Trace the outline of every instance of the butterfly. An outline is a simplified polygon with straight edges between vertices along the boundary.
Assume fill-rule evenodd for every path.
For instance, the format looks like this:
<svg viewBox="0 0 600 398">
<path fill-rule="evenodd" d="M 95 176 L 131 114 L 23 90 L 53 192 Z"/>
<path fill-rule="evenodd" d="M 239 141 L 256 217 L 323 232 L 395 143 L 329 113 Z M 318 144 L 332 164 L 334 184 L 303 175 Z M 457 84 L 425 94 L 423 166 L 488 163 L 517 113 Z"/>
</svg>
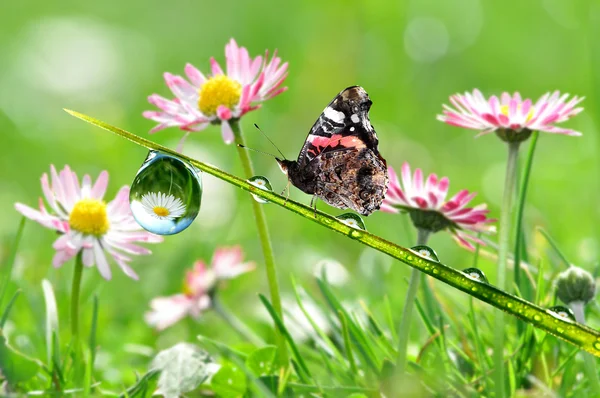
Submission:
<svg viewBox="0 0 600 398">
<path fill-rule="evenodd" d="M 375 131 L 370 122 L 368 113 L 372 103 L 366 91 L 361 86 L 351 86 L 339 93 L 324 110 L 312 127 L 296 161 L 276 159 L 281 169 L 287 176 L 292 185 L 304 192 L 319 198 L 331 206 L 342 209 L 349 208 L 366 216 L 379 209 L 386 193 L 388 184 L 388 174 L 385 160 L 378 151 L 378 139 Z"/>
</svg>

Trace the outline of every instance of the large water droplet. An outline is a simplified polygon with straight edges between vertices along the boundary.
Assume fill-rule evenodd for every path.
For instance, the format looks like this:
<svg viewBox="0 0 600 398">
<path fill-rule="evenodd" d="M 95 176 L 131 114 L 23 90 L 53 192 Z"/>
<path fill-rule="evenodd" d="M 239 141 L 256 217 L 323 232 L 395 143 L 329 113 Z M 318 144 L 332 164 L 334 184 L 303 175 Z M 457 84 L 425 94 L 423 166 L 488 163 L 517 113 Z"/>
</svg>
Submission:
<svg viewBox="0 0 600 398">
<path fill-rule="evenodd" d="M 269 181 L 266 177 L 262 176 L 254 176 L 247 180 L 250 184 L 262 190 L 272 192 L 272 187 Z M 258 196 L 254 194 L 252 194 L 255 201 L 262 204 L 269 203 L 269 201 Z"/>
<path fill-rule="evenodd" d="M 353 228 L 362 230 L 366 230 L 364 222 L 361 217 L 354 213 L 345 213 L 343 214 L 336 217 L 336 218 L 341 221 L 345 224 Z"/>
<path fill-rule="evenodd" d="M 561 306 L 554 306 L 549 308 L 548 307 L 547 313 L 548 312 L 553 316 L 563 320 L 576 322 L 576 319 L 571 309 L 567 307 Z"/>
<path fill-rule="evenodd" d="M 471 279 L 475 280 L 479 282 L 489 283 L 487 277 L 486 277 L 484 272 L 477 268 L 468 268 L 461 271 L 467 276 Z"/>
<path fill-rule="evenodd" d="M 438 262 L 439 262 L 438 256 L 434 250 L 428 246 L 424 245 L 420 245 L 412 247 L 409 249 L 417 254 L 421 257 Z"/>
<path fill-rule="evenodd" d="M 150 151 L 146 159 L 140 168 L 132 184 L 129 197 L 131 209 L 134 217 L 138 224 L 148 231 L 162 235 L 176 234 L 188 227 L 196 217 L 200 209 L 202 190 L 202 185 L 200 175 L 191 165 L 179 158 L 156 151 Z"/>
</svg>

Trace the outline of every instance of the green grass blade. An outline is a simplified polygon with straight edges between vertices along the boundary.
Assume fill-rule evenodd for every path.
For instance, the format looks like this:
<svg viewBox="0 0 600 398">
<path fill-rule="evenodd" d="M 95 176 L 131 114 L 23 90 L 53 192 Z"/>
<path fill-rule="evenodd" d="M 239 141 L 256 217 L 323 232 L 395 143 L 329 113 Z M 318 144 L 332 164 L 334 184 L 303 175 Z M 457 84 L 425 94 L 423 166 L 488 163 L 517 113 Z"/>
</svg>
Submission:
<svg viewBox="0 0 600 398">
<path fill-rule="evenodd" d="M 10 312 L 16 300 L 20 294 L 22 289 L 18 289 L 13 295 L 9 301 L 3 312 L 1 317 L 0 318 L 0 328 L 1 330 L 4 326 L 8 318 Z"/>
<path fill-rule="evenodd" d="M 338 311 L 342 311 L 348 321 L 349 330 L 354 344 L 367 364 L 375 374 L 379 375 L 380 366 L 370 344 L 369 340 L 365 334 L 352 320 L 350 316 L 332 292 L 328 283 L 322 279 L 317 279 L 318 285 L 322 293 L 333 312 L 337 313 Z"/>
<path fill-rule="evenodd" d="M 345 316 L 343 311 L 338 311 L 339 320 L 342 326 L 342 330 L 344 341 L 345 349 L 348 359 L 350 370 L 355 374 L 359 373 L 357 368 L 352 349 L 352 346 L 350 342 L 350 336 L 348 328 L 348 322 Z"/>
<path fill-rule="evenodd" d="M 312 378 L 311 374 L 291 335 L 283 323 L 281 319 L 277 314 L 271 304 L 265 296 L 259 293 L 259 298 L 271 316 L 275 323 L 277 327 L 284 336 L 288 343 L 297 362 L 299 366 L 299 376 L 303 382 L 306 382 L 308 378 Z"/>
<path fill-rule="evenodd" d="M 13 243 L 5 265 L 3 274 L 1 279 L 0 292 L 0 307 L 1 309 L 4 296 L 9 285 L 18 249 L 18 247 L 22 237 L 26 219 L 25 217 L 22 217 Z"/>
<path fill-rule="evenodd" d="M 51 283 L 47 280 L 42 280 L 42 286 L 46 308 L 46 343 L 48 367 L 52 368 L 53 362 L 60 363 L 59 353 L 60 345 L 58 338 L 59 333 L 58 312 L 54 292 Z"/>
<path fill-rule="evenodd" d="M 98 320 L 98 298 L 96 294 L 93 299 L 92 321 L 91 325 L 89 341 L 90 357 L 91 364 L 93 370 L 93 365 L 95 361 L 96 351 L 97 322 Z"/>
<path fill-rule="evenodd" d="M 559 257 L 565 267 L 568 268 L 571 264 L 568 260 L 564 254 L 559 248 L 557 243 L 556 242 L 549 234 L 545 229 L 541 227 L 537 227 L 537 229 L 551 246 L 555 252 Z"/>
<path fill-rule="evenodd" d="M 473 280 L 459 270 L 433 260 L 416 256 L 410 249 L 392 243 L 380 237 L 363 230 L 358 230 L 349 226 L 332 216 L 273 192 L 263 190 L 242 179 L 225 172 L 218 168 L 191 158 L 146 139 L 83 114 L 74 111 L 66 110 L 71 115 L 129 140 L 148 149 L 160 151 L 187 161 L 198 169 L 214 176 L 270 202 L 354 240 L 388 255 L 457 289 L 510 314 L 589 352 L 594 355 L 600 357 L 600 332 L 580 324 L 558 319 L 545 309 L 490 285 Z"/>
</svg>

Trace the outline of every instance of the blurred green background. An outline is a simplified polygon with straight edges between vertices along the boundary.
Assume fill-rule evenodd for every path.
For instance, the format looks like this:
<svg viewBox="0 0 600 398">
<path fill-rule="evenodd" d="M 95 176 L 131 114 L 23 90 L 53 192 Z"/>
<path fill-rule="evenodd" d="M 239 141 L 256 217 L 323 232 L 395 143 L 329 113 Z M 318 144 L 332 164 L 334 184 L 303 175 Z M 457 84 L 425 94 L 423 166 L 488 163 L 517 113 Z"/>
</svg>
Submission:
<svg viewBox="0 0 600 398">
<path fill-rule="evenodd" d="M 474 140 L 475 132 L 448 126 L 434 119 L 450 94 L 479 88 L 486 95 L 517 90 L 534 100 L 547 91 L 558 90 L 586 97 L 583 113 L 566 124 L 585 134 L 578 138 L 542 134 L 538 144 L 525 217 L 529 233 L 539 224 L 549 231 L 572 262 L 592 270 L 598 256 L 598 143 L 600 87 L 600 7 L 597 1 L 536 0 L 491 2 L 482 0 L 420 1 L 316 1 L 204 2 L 184 0 L 158 1 L 47 2 L 27 0 L 2 4 L 0 16 L 0 129 L 3 150 L 0 159 L 0 206 L 4 209 L 0 229 L 4 258 L 21 216 L 12 207 L 18 201 L 35 207 L 41 192 L 39 178 L 53 164 L 61 168 L 67 163 L 79 174 L 97 175 L 103 169 L 110 171 L 109 201 L 121 186 L 131 182 L 146 153 L 143 149 L 73 118 L 62 111 L 63 107 L 83 112 L 146 137 L 154 123 L 141 117 L 142 110 L 153 109 L 145 99 L 152 93 L 172 97 L 161 76 L 165 71 L 181 75 L 187 61 L 208 73 L 210 56 L 224 62 L 224 45 L 232 36 L 253 55 L 277 48 L 282 59 L 289 62 L 288 91 L 242 119 L 249 147 L 270 151 L 274 149 L 251 125 L 257 122 L 289 158 L 296 157 L 313 122 L 333 96 L 348 85 L 363 85 L 374 102 L 370 116 L 380 138 L 380 152 L 397 170 L 405 160 L 429 173 L 451 177 L 450 194 L 465 188 L 479 193 L 473 204 L 488 202 L 493 217 L 498 217 L 507 148 L 493 135 Z M 141 278 L 137 283 L 115 270 L 112 282 L 103 281 L 96 269 L 85 269 L 83 294 L 84 319 L 89 322 L 92 295 L 98 294 L 100 302 L 100 378 L 118 385 L 134 379 L 133 368 L 145 369 L 147 347 L 164 347 L 199 332 L 233 342 L 239 339 L 211 312 L 199 322 L 184 322 L 158 335 L 142 321 L 150 298 L 180 292 L 184 270 L 198 258 L 210 259 L 215 246 L 241 244 L 249 259 L 256 261 L 259 270 L 231 282 L 223 294 L 227 306 L 260 329 L 258 292 L 267 293 L 266 280 L 248 195 L 206 175 L 202 210 L 192 227 L 151 247 L 154 255 L 137 258 L 132 265 Z M 354 304 L 359 298 L 376 310 L 387 294 L 399 314 L 410 269 L 280 208 L 266 204 L 281 283 L 289 291 L 291 275 L 310 291 L 315 289 L 312 273 L 319 260 L 332 259 L 346 266 L 348 274 L 338 293 Z M 56 270 L 50 266 L 56 234 L 28 221 L 14 274 L 15 285 L 24 289 L 9 323 L 20 347 L 41 357 L 44 353 L 42 278 L 50 278 L 56 290 L 63 329 L 68 328 L 68 296 L 72 273 L 72 262 Z M 184 153 L 241 176 L 242 172 L 235 147 L 223 144 L 218 126 L 191 135 Z M 413 245 L 417 236 L 407 228 L 405 216 L 376 213 L 365 220 L 368 230 L 405 246 Z M 443 262 L 460 269 L 471 265 L 472 254 L 459 248 L 445 232 L 429 240 Z M 270 178 L 276 192 L 283 189 L 286 182 L 272 158 L 252 153 L 257 172 Z M 174 148 L 183 133 L 171 128 L 150 138 Z M 465 296 L 436 282 L 435 286 L 447 300 L 462 302 Z M 310 198 L 292 187 L 291 197 L 308 204 Z M 494 264 L 483 262 L 489 277 L 494 281 Z M 343 212 L 320 203 L 320 209 L 336 214 Z"/>
</svg>

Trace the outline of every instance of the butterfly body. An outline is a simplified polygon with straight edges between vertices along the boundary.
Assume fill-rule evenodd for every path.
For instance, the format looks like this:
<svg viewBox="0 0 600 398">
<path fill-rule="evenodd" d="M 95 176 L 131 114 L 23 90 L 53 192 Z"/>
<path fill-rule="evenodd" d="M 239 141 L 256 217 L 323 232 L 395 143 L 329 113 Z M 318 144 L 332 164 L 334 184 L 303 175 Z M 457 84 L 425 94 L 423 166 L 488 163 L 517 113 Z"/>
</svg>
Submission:
<svg viewBox="0 0 600 398">
<path fill-rule="evenodd" d="M 278 159 L 282 171 L 287 174 L 291 183 L 304 192 L 316 196 L 330 205 L 342 209 L 349 208 L 363 215 L 368 215 L 379 208 L 387 191 L 388 179 L 386 163 L 378 150 L 378 138 L 370 123 L 368 113 L 372 103 L 364 89 L 357 85 L 344 90 L 333 99 L 314 124 L 301 151 L 297 161 L 282 160 Z"/>
</svg>

